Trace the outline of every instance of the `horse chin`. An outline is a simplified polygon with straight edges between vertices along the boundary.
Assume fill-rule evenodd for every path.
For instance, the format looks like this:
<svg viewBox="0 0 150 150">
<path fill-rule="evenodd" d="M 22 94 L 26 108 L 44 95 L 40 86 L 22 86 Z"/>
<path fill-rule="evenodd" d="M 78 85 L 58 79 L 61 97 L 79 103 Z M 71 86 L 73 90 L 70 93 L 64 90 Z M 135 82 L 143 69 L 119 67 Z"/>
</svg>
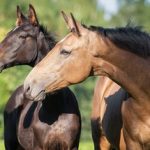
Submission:
<svg viewBox="0 0 150 150">
<path fill-rule="evenodd" d="M 58 79 L 50 83 L 48 84 L 50 85 L 45 86 L 45 93 L 47 94 L 51 94 L 55 93 L 59 90 L 64 88 L 72 84 L 68 81 L 63 79 Z"/>
<path fill-rule="evenodd" d="M 40 92 L 35 96 L 34 97 L 29 94 L 26 94 L 25 92 L 24 96 L 30 101 L 41 101 L 45 99 L 46 95 L 45 91 L 44 90 Z"/>
<path fill-rule="evenodd" d="M 34 101 L 41 101 L 45 99 L 46 95 L 45 91 L 44 90 L 40 92 L 33 100 Z"/>
</svg>

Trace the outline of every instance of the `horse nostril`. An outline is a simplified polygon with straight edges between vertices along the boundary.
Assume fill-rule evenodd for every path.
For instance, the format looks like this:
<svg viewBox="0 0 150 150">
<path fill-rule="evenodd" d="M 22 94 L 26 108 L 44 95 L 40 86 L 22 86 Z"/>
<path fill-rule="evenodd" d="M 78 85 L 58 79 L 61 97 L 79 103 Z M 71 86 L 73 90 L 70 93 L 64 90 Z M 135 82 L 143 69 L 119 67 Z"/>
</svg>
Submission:
<svg viewBox="0 0 150 150">
<path fill-rule="evenodd" d="M 30 87 L 29 85 L 26 91 L 28 93 L 30 91 Z"/>
<path fill-rule="evenodd" d="M 31 90 L 30 86 L 28 86 L 25 91 L 25 95 L 27 99 L 28 98 L 30 97 L 30 88 Z"/>
</svg>

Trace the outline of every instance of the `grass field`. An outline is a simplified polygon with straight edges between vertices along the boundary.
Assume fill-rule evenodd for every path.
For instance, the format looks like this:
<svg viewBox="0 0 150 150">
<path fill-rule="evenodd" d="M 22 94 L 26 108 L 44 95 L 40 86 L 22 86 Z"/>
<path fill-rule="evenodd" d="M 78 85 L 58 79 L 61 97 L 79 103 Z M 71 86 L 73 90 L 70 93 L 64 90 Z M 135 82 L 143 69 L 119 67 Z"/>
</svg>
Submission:
<svg viewBox="0 0 150 150">
<path fill-rule="evenodd" d="M 91 142 L 81 142 L 79 148 L 79 150 L 94 150 L 93 143 Z"/>
<path fill-rule="evenodd" d="M 1 150 L 5 150 L 4 147 L 4 141 L 2 140 L 0 140 L 0 148 Z"/>
<path fill-rule="evenodd" d="M 94 148 L 93 149 L 93 144 L 90 142 L 81 142 L 79 148 L 79 150 L 93 150 Z M 0 150 L 5 150 L 4 147 L 4 145 L 3 140 L 0 140 Z"/>
</svg>

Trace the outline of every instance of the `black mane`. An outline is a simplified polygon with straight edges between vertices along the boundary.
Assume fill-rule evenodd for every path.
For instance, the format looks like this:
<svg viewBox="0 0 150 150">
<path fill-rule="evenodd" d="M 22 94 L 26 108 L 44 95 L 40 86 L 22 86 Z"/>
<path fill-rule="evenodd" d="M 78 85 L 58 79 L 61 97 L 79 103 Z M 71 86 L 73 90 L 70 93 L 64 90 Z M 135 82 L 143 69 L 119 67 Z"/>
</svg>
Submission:
<svg viewBox="0 0 150 150">
<path fill-rule="evenodd" d="M 126 50 L 138 55 L 138 56 L 146 58 L 146 57 L 150 56 L 150 38 L 149 34 L 141 30 L 141 28 L 137 27 L 130 27 L 130 26 L 114 28 L 105 28 L 93 26 L 91 26 L 87 29 L 98 32 L 99 33 L 103 36 L 106 37 L 113 43 L 118 47 L 122 49 Z"/>
<path fill-rule="evenodd" d="M 49 49 L 52 49 L 55 45 L 56 44 L 55 35 L 50 32 L 48 32 L 47 28 L 45 26 L 41 25 L 39 27 L 41 32 L 42 31 L 44 33 L 45 37 L 49 44 Z"/>
</svg>

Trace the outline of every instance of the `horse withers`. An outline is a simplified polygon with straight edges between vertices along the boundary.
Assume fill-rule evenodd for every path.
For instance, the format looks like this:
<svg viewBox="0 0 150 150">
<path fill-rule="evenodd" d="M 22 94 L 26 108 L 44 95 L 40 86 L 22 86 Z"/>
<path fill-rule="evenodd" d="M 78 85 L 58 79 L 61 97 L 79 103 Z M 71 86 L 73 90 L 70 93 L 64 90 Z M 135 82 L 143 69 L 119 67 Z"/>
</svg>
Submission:
<svg viewBox="0 0 150 150">
<path fill-rule="evenodd" d="M 37 65 L 33 69 L 29 74 L 26 79 L 24 83 L 24 90 L 27 97 L 31 97 L 35 100 L 39 100 L 46 95 L 45 94 L 82 81 L 88 77 L 94 75 L 104 76 L 108 77 L 112 80 L 117 83 L 125 89 L 129 94 L 129 98 L 122 102 L 121 110 L 121 114 L 123 125 L 123 131 L 126 147 L 126 149 L 131 150 L 135 149 L 138 150 L 143 150 L 141 149 L 150 150 L 150 116 L 149 118 L 150 110 L 150 101 L 150 73 L 149 75 L 150 67 L 149 57 L 150 55 L 150 36 L 136 27 L 105 28 L 101 27 L 97 27 L 93 26 L 89 27 L 82 25 L 75 20 L 72 14 L 69 17 L 63 13 L 64 18 L 71 32 L 62 40 L 56 44 L 56 45 L 48 55 Z M 50 58 L 53 61 L 49 62 Z"/>
<path fill-rule="evenodd" d="M 70 150 L 74 150 L 78 149 L 80 135 L 81 125 L 81 119 L 79 110 L 78 105 L 76 99 L 74 95 L 68 87 L 51 95 L 47 95 L 42 102 L 35 102 L 31 101 L 25 97 L 23 90 L 23 86 L 22 85 L 13 92 L 6 105 L 4 113 L 4 137 L 5 147 L 7 150 L 24 149 L 32 150 L 36 149 L 46 149 L 57 150 L 55 149 L 64 150 L 68 149 Z M 38 63 L 50 50 L 56 43 L 54 36 L 46 31 L 46 29 L 41 25 L 40 25 L 36 15 L 36 13 L 32 5 L 29 5 L 29 13 L 28 18 L 24 16 L 19 7 L 17 7 L 17 16 L 16 27 L 8 33 L 4 39 L 0 44 L 0 65 L 1 70 L 18 65 L 28 65 L 32 67 Z"/>
</svg>

